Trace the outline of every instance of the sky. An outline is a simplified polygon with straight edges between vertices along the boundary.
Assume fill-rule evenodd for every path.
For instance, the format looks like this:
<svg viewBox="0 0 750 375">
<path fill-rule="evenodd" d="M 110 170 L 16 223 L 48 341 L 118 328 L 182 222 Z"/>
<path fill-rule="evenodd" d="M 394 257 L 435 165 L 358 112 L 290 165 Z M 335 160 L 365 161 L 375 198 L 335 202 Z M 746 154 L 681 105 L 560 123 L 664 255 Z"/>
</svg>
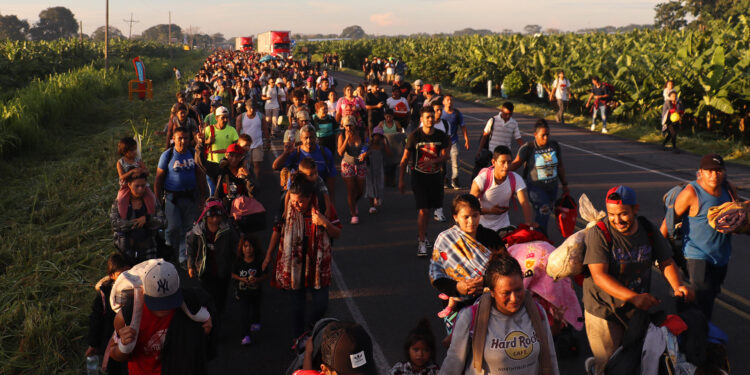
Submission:
<svg viewBox="0 0 750 375">
<path fill-rule="evenodd" d="M 646 24 L 653 23 L 655 5 L 666 0 L 402 0 L 359 1 L 349 0 L 256 0 L 245 1 L 217 0 L 109 0 L 110 25 L 119 28 L 127 37 L 129 29 L 128 19 L 133 15 L 132 34 L 139 34 L 152 25 L 168 23 L 170 10 L 173 23 L 185 30 L 191 27 L 196 32 L 211 34 L 219 32 L 228 37 L 253 35 L 268 30 L 289 30 L 293 33 L 310 34 L 339 34 L 346 26 L 359 25 L 369 34 L 382 35 L 451 32 L 469 27 L 476 29 L 487 29 L 498 32 L 508 28 L 521 32 L 526 24 L 540 24 L 544 29 L 551 28 L 567 31 L 611 25 Z M 37 22 L 39 12 L 51 6 L 63 6 L 69 8 L 78 20 L 83 21 L 83 32 L 90 35 L 97 27 L 105 25 L 105 0 L 47 0 L 42 2 L 35 0 L 0 0 L 0 15 L 15 15 L 31 24 Z"/>
</svg>

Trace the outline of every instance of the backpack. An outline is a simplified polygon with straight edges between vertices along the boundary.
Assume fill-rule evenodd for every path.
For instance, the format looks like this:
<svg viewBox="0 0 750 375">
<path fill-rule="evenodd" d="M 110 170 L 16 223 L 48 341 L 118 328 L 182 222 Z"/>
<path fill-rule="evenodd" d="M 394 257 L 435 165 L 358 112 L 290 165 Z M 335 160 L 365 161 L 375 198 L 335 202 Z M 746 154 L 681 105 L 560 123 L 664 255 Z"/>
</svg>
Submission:
<svg viewBox="0 0 750 375">
<path fill-rule="evenodd" d="M 483 187 L 480 192 L 481 194 L 479 198 L 481 199 L 489 188 L 491 184 L 494 179 L 494 167 L 486 167 L 478 173 L 485 173 L 485 182 Z M 514 172 L 509 171 L 507 178 L 508 178 L 510 185 L 511 192 L 511 196 L 509 199 L 510 204 L 513 205 L 513 209 L 517 208 L 516 207 L 514 198 L 516 198 L 516 181 Z"/>
<path fill-rule="evenodd" d="M 607 106 L 612 107 L 610 108 L 615 108 L 619 106 L 619 102 L 615 99 L 616 97 L 616 88 L 611 84 L 606 82 L 602 82 L 602 84 L 606 89 L 609 95 L 607 99 Z"/>
</svg>

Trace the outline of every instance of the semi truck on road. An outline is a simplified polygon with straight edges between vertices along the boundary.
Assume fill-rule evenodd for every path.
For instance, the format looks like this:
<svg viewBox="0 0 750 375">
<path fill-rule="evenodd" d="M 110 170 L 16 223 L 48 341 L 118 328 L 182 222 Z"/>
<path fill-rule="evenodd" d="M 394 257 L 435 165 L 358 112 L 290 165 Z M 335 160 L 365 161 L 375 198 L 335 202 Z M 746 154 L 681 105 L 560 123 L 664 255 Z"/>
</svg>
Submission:
<svg viewBox="0 0 750 375">
<path fill-rule="evenodd" d="M 253 47 L 253 40 L 252 36 L 248 36 L 250 37 L 237 37 L 235 40 L 235 50 L 237 50 L 245 52 L 252 51 Z"/>
<path fill-rule="evenodd" d="M 261 53 L 266 53 L 275 56 L 279 55 L 285 58 L 290 54 L 291 50 L 290 31 L 268 31 L 257 35 L 257 51 Z"/>
</svg>

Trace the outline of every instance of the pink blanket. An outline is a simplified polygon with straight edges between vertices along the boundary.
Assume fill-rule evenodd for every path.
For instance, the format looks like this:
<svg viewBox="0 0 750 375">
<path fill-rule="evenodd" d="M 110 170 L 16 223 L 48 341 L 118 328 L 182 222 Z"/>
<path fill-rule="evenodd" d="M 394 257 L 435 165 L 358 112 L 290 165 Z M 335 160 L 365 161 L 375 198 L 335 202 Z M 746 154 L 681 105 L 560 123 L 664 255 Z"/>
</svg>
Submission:
<svg viewBox="0 0 750 375">
<path fill-rule="evenodd" d="M 524 286 L 554 306 L 562 313 L 563 319 L 577 330 L 581 330 L 583 326 L 581 319 L 582 315 L 581 305 L 572 287 L 570 278 L 562 278 L 556 282 L 545 272 L 549 253 L 555 250 L 554 246 L 543 240 L 512 245 L 508 251 L 519 263 L 524 274 Z"/>
</svg>

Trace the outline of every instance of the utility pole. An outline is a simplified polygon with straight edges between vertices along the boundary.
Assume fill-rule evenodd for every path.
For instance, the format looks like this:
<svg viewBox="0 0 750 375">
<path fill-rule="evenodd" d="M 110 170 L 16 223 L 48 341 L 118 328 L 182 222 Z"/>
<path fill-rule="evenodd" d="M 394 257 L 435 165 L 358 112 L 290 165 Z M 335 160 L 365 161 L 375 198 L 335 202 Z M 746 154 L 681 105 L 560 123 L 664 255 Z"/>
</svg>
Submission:
<svg viewBox="0 0 750 375">
<path fill-rule="evenodd" d="M 83 34 L 82 25 L 82 21 L 79 21 L 79 42 L 82 43 L 83 41 Z"/>
<path fill-rule="evenodd" d="M 133 20 L 133 13 L 131 13 L 131 15 L 130 20 L 125 19 L 122 21 L 129 23 L 129 35 L 128 39 L 130 40 L 132 36 L 132 25 L 133 23 L 137 23 L 140 21 L 138 20 Z"/>
<path fill-rule="evenodd" d="M 169 11 L 169 15 L 168 34 L 168 46 L 171 47 L 171 34 L 172 36 L 171 29 L 171 24 L 172 26 L 171 17 L 171 11 Z M 173 49 L 169 48 L 170 59 L 172 59 L 172 50 Z"/>
<path fill-rule="evenodd" d="M 108 36 L 109 28 L 109 0 L 106 0 L 105 32 L 105 47 L 104 51 L 105 67 L 105 78 L 108 71 L 108 52 L 109 40 Z"/>
</svg>

